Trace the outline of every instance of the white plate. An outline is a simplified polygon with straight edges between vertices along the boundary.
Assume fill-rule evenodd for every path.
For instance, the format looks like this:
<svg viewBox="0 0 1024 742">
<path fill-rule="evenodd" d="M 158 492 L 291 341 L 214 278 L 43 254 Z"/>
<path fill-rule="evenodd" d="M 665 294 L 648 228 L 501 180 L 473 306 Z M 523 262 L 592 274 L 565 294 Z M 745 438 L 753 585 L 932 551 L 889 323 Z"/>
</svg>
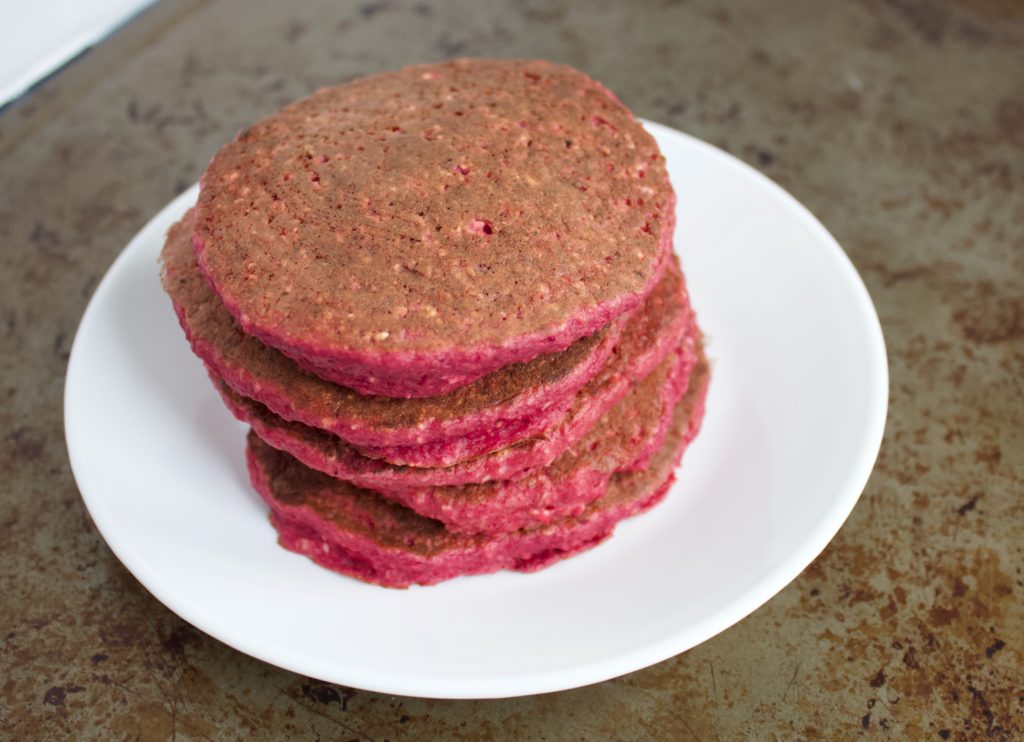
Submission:
<svg viewBox="0 0 1024 742">
<path fill-rule="evenodd" d="M 337 575 L 277 546 L 264 506 L 248 485 L 243 458 L 243 427 L 227 413 L 188 347 L 158 280 L 157 258 L 167 227 L 196 200 L 196 187 L 176 198 L 131 241 L 99 285 L 81 322 L 71 355 L 65 391 L 66 438 L 74 474 L 97 528 L 122 562 L 165 605 L 198 628 L 249 655 L 309 676 L 370 690 L 427 697 L 502 697 L 566 689 L 614 677 L 661 661 L 714 636 L 753 611 L 798 575 L 834 536 L 860 495 L 877 456 L 887 409 L 887 366 L 881 328 L 865 287 L 840 247 L 814 217 L 782 189 L 746 165 L 706 143 L 659 125 L 649 124 L 667 159 L 679 202 L 678 248 L 714 366 L 703 431 L 686 454 L 679 480 L 662 506 L 621 525 L 609 543 L 536 574 L 499 573 L 402 591 L 374 587 Z"/>
</svg>

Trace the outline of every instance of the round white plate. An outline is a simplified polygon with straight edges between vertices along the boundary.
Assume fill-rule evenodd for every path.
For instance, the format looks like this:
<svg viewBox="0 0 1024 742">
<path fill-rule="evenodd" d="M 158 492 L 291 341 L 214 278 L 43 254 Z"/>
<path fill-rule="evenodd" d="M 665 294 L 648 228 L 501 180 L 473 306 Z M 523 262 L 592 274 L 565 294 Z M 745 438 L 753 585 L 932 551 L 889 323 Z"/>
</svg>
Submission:
<svg viewBox="0 0 1024 742">
<path fill-rule="evenodd" d="M 661 125 L 647 124 L 663 149 L 678 196 L 677 246 L 714 367 L 703 431 L 686 454 L 678 481 L 662 506 L 620 525 L 610 542 L 539 573 L 464 577 L 431 588 L 384 589 L 339 576 L 277 546 L 264 505 L 249 487 L 243 459 L 243 428 L 224 408 L 189 349 L 158 279 L 157 257 L 167 228 L 196 200 L 196 187 L 180 195 L 133 239 L 102 280 L 83 317 L 71 354 L 65 393 L 66 438 L 74 474 L 95 523 L 116 555 L 159 600 L 191 624 L 248 655 L 319 679 L 393 694 L 457 698 L 501 697 L 562 690 L 610 678 L 662 661 L 713 636 L 752 612 L 797 576 L 828 543 L 849 514 L 869 476 L 881 441 L 887 406 L 887 365 L 881 328 L 866 289 L 839 245 L 804 207 L 760 173 L 710 145 Z"/>
</svg>

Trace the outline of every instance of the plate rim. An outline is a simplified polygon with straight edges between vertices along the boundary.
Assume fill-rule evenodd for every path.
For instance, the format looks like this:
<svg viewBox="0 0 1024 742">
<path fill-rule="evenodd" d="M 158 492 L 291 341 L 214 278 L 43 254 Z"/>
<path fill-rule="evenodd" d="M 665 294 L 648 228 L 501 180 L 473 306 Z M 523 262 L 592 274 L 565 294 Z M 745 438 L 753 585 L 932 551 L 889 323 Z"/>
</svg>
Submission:
<svg viewBox="0 0 1024 742">
<path fill-rule="evenodd" d="M 92 495 L 98 487 L 91 480 L 73 431 L 81 430 L 74 420 L 74 382 L 90 324 L 139 244 L 152 239 L 151 232 L 170 214 L 180 214 L 197 195 L 199 183 L 191 185 L 156 213 L 138 230 L 110 265 L 89 300 L 76 330 L 66 371 L 63 404 L 65 442 L 72 474 L 87 510 L 104 541 L 127 570 L 167 609 L 208 635 L 249 656 L 287 670 L 370 691 L 425 698 L 466 699 L 504 698 L 560 691 L 608 680 L 661 662 L 702 643 L 739 622 L 784 589 L 824 550 L 847 520 L 870 478 L 883 438 L 888 411 L 889 381 L 887 353 L 881 323 L 865 284 L 845 251 L 822 223 L 798 199 L 761 172 L 731 154 L 692 135 L 664 125 L 642 119 L 645 128 L 660 137 L 681 137 L 687 145 L 711 153 L 722 165 L 739 171 L 787 202 L 790 209 L 817 233 L 822 248 L 827 247 L 834 265 L 853 292 L 858 323 L 872 352 L 865 386 L 876 390 L 876 399 L 868 412 L 857 456 L 851 456 L 851 472 L 816 525 L 811 538 L 805 538 L 758 583 L 717 612 L 680 631 L 635 649 L 559 670 L 439 680 L 419 675 L 378 674 L 364 669 L 352 673 L 333 664 L 329 669 L 317 658 L 297 658 L 235 633 L 219 623 L 213 611 L 178 601 L 122 537 Z"/>
</svg>

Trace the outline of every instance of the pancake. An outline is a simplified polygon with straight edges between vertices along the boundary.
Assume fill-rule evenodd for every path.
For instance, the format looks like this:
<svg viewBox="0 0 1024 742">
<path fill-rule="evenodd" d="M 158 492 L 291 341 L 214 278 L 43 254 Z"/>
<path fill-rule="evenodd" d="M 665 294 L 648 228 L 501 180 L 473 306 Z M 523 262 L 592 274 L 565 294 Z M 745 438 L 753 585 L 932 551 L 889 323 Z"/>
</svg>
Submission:
<svg viewBox="0 0 1024 742">
<path fill-rule="evenodd" d="M 642 311 L 633 317 L 624 331 L 621 342 L 602 371 L 578 393 L 567 416 L 553 429 L 504 449 L 446 467 L 430 468 L 399 466 L 365 456 L 353 447 L 335 436 L 301 424 L 283 420 L 255 401 L 236 394 L 223 383 L 217 385 L 227 405 L 239 419 L 250 424 L 264 441 L 293 455 L 308 466 L 335 477 L 384 492 L 428 486 L 448 486 L 520 478 L 530 472 L 548 465 L 582 438 L 629 390 L 631 384 L 644 378 L 663 361 L 692 325 L 692 317 L 680 277 L 671 300 L 657 305 L 662 312 Z"/>
<path fill-rule="evenodd" d="M 566 415 L 575 393 L 601 370 L 617 342 L 626 317 L 576 342 L 563 351 L 504 368 L 441 397 L 410 399 L 367 396 L 317 377 L 280 352 L 243 332 L 200 273 L 189 238 L 193 223 L 192 210 L 170 229 L 162 254 L 162 281 L 193 351 L 238 394 L 256 400 L 282 418 L 330 431 L 373 458 L 382 458 L 393 463 L 422 466 L 444 466 L 512 445 L 520 440 L 540 434 Z"/>
<path fill-rule="evenodd" d="M 565 416 L 574 394 L 598 373 L 621 334 L 624 318 L 556 353 L 541 356 L 529 362 L 513 364 L 444 396 L 416 399 L 365 396 L 310 374 L 289 357 L 243 333 L 199 271 L 189 239 L 194 213 L 190 211 L 170 229 L 162 255 L 164 285 L 193 351 L 232 389 L 263 404 L 280 417 L 332 432 L 371 456 L 398 464 L 441 467 L 507 446 L 540 433 Z"/>
<path fill-rule="evenodd" d="M 255 434 L 250 434 L 247 458 L 252 483 L 271 509 L 271 519 L 283 547 L 304 554 L 320 565 L 367 582 L 390 587 L 433 584 L 461 575 L 488 573 L 500 570 L 535 571 L 594 546 L 609 537 L 618 521 L 652 507 L 664 497 L 673 479 L 673 471 L 687 445 L 698 432 L 703 415 L 706 384 L 700 384 L 676 406 L 668 435 L 645 470 L 614 475 L 604 495 L 579 514 L 553 523 L 494 536 L 453 534 L 437 521 L 425 518 L 370 491 L 360 489 L 307 468 L 293 458 L 263 443 Z"/>
<path fill-rule="evenodd" d="M 459 60 L 406 68 L 319 91 L 243 131 L 214 157 L 202 178 L 193 240 L 201 270 L 243 330 L 289 355 L 317 375 L 369 395 L 428 397 L 450 392 L 502 367 L 563 350 L 639 305 L 657 283 L 672 245 L 674 198 L 663 159 L 653 139 L 609 91 L 577 70 L 541 61 Z"/>
</svg>

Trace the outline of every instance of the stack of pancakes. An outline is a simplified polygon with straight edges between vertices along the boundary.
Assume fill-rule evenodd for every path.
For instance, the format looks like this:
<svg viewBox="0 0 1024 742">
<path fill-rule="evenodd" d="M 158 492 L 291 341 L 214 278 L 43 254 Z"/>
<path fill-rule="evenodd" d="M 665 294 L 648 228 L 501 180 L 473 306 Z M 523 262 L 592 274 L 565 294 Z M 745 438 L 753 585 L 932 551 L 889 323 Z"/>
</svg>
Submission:
<svg viewBox="0 0 1024 742">
<path fill-rule="evenodd" d="M 244 131 L 214 157 L 202 179 L 198 205 L 170 230 L 163 254 L 163 280 L 186 335 L 231 412 L 251 426 L 247 455 L 252 484 L 268 504 L 281 544 L 339 572 L 382 585 L 432 584 L 461 574 L 538 569 L 607 539 L 619 520 L 649 508 L 665 495 L 682 452 L 699 428 L 708 378 L 699 332 L 672 245 L 675 200 L 658 146 L 610 91 L 572 68 L 536 61 L 460 60 L 408 68 L 319 91 Z"/>
</svg>

